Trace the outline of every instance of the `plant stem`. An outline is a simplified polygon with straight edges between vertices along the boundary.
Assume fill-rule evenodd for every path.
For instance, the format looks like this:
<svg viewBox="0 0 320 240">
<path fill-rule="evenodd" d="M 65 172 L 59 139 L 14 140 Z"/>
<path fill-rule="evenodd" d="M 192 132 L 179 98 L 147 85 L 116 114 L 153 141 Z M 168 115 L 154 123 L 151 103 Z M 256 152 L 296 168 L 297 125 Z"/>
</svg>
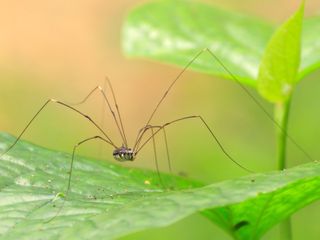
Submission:
<svg viewBox="0 0 320 240">
<path fill-rule="evenodd" d="M 290 105 L 290 99 L 285 102 L 277 103 L 275 106 L 275 119 L 277 122 L 281 127 L 282 128 L 277 131 L 277 152 L 278 166 L 278 170 L 282 170 L 286 168 L 287 167 L 286 160 L 286 151 L 287 141 L 286 134 L 288 126 L 289 113 Z"/>
<path fill-rule="evenodd" d="M 291 101 L 291 97 L 285 102 L 277 103 L 275 106 L 275 119 L 279 124 L 282 128 L 277 131 L 277 152 L 278 166 L 278 170 L 283 170 L 287 167 L 286 156 L 287 139 L 286 134 L 288 126 L 289 114 L 290 105 Z M 290 217 L 289 218 L 283 221 L 280 225 L 280 239 L 283 240 L 291 240 L 292 238 L 291 220 Z"/>
</svg>

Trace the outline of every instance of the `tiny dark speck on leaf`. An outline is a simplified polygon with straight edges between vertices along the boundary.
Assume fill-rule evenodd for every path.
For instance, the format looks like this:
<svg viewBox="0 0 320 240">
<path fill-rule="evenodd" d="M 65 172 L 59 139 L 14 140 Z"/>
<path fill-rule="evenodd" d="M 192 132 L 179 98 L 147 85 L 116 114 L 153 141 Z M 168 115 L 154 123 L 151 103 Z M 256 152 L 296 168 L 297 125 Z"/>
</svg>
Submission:
<svg viewBox="0 0 320 240">
<path fill-rule="evenodd" d="M 233 228 L 235 231 L 239 230 L 241 228 L 247 225 L 249 225 L 249 222 L 244 220 L 245 221 L 241 221 L 234 225 Z"/>
</svg>

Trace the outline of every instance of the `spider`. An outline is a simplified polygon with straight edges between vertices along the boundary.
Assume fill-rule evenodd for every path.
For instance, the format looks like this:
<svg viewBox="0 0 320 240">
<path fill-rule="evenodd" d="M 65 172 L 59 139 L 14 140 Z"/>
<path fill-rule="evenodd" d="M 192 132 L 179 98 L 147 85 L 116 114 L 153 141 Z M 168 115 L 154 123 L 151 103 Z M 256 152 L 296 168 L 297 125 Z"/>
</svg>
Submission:
<svg viewBox="0 0 320 240">
<path fill-rule="evenodd" d="M 201 115 L 191 115 L 182 117 L 165 123 L 161 125 L 151 125 L 150 123 L 162 103 L 165 99 L 167 95 L 176 83 L 188 69 L 192 63 L 196 61 L 205 51 L 231 76 L 231 77 L 249 96 L 276 126 L 302 151 L 310 158 L 311 158 L 294 140 L 273 118 L 265 109 L 261 104 L 218 58 L 210 49 L 206 48 L 197 53 L 185 66 L 171 83 L 160 99 L 143 127 L 139 129 L 134 144 L 130 147 L 129 147 L 122 120 L 119 108 L 112 85 L 109 79 L 107 77 L 106 79 L 111 92 L 114 105 L 113 108 L 106 93 L 101 86 L 97 86 L 89 92 L 85 98 L 81 102 L 75 103 L 68 103 L 54 99 L 48 99 L 35 114 L 27 124 L 15 140 L 0 156 L 1 157 L 14 147 L 33 122 L 47 106 L 51 103 L 57 104 L 75 112 L 85 118 L 98 129 L 101 134 L 84 139 L 76 144 L 73 148 L 68 180 L 67 190 L 65 195 L 67 196 L 70 190 L 73 166 L 77 148 L 87 142 L 95 140 L 100 140 L 113 147 L 113 154 L 114 159 L 120 162 L 134 161 L 141 150 L 152 140 L 153 144 L 155 160 L 158 175 L 161 183 L 161 180 L 155 147 L 155 142 L 154 137 L 161 131 L 163 131 L 165 142 L 168 162 L 170 173 L 171 171 L 171 166 L 168 148 L 166 131 L 165 128 L 170 125 L 183 121 L 193 119 L 198 119 L 202 125 L 206 128 L 208 132 L 228 159 L 247 172 L 252 173 L 253 172 L 239 163 L 228 153 L 210 127 Z M 84 103 L 96 91 L 100 92 L 112 116 L 122 140 L 122 144 L 120 145 L 115 144 L 106 132 L 88 115 L 75 108 L 75 106 Z M 151 135 L 145 140 L 142 139 L 148 131 L 151 131 Z"/>
</svg>

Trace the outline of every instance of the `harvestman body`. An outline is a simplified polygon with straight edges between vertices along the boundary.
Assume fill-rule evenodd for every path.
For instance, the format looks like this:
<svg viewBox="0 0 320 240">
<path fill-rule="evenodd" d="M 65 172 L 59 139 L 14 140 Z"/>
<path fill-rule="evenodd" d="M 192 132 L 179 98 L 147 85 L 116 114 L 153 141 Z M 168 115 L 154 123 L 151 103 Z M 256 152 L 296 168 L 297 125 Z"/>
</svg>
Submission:
<svg viewBox="0 0 320 240">
<path fill-rule="evenodd" d="M 249 96 L 276 126 L 310 159 L 313 159 L 301 148 L 273 118 L 265 109 L 261 104 L 241 83 L 227 68 L 217 57 L 212 51 L 206 48 L 196 54 L 193 58 L 182 70 L 172 82 L 159 101 L 145 125 L 139 130 L 134 144 L 132 148 L 129 149 L 119 109 L 113 89 L 108 78 L 107 81 L 112 94 L 116 115 L 102 87 L 98 86 L 96 87 L 80 102 L 72 104 L 59 101 L 55 99 L 48 99 L 28 123 L 17 138 L 12 145 L 9 146 L 5 152 L 0 155 L 1 157 L 13 148 L 38 115 L 46 108 L 49 103 L 54 103 L 65 107 L 72 110 L 85 118 L 99 130 L 102 136 L 99 135 L 84 139 L 76 144 L 73 149 L 66 195 L 67 196 L 70 190 L 73 165 L 76 150 L 78 147 L 86 142 L 97 139 L 102 141 L 113 147 L 113 156 L 115 160 L 122 162 L 134 160 L 142 148 L 152 139 L 155 158 L 155 162 L 160 181 L 161 183 L 161 178 L 159 172 L 154 136 L 163 130 L 167 153 L 167 156 L 170 172 L 171 168 L 165 127 L 175 123 L 189 119 L 199 119 L 209 132 L 227 158 L 243 169 L 248 172 L 253 172 L 240 164 L 230 156 L 230 154 L 226 151 L 205 120 L 199 115 L 186 116 L 166 123 L 162 125 L 151 125 L 150 122 L 161 104 L 174 85 L 181 76 L 199 56 L 206 52 L 211 55 L 214 60 L 218 62 L 221 66 Z M 122 145 L 120 146 L 116 145 L 102 128 L 89 116 L 74 107 L 76 105 L 84 103 L 95 91 L 99 91 L 102 95 L 112 115 L 118 130 L 122 139 Z M 150 129 L 152 135 L 143 141 L 143 138 Z"/>
</svg>

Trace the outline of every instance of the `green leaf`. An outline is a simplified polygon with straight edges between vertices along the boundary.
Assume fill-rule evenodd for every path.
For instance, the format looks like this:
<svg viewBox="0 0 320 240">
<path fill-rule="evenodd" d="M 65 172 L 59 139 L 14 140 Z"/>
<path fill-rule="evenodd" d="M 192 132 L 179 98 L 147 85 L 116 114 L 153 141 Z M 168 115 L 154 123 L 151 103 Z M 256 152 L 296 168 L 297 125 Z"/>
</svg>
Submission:
<svg viewBox="0 0 320 240">
<path fill-rule="evenodd" d="M 274 30 L 273 26 L 259 19 L 220 9 L 210 5 L 189 1 L 157 1 L 140 6 L 130 12 L 124 25 L 122 43 L 125 54 L 132 57 L 144 57 L 184 67 L 198 53 L 204 48 L 210 48 L 227 67 L 242 83 L 256 87 L 260 61 L 263 55 L 264 50 Z M 316 16 L 305 20 L 303 24 L 302 52 L 299 72 L 297 80 L 302 78 L 320 67 L 320 39 L 319 35 L 320 29 L 320 17 Z M 198 60 L 190 66 L 191 70 L 232 79 L 230 75 L 208 54 L 204 53 Z"/>
<path fill-rule="evenodd" d="M 81 222 L 90 223 L 90 218 L 101 213 L 107 213 L 113 209 L 119 209 L 134 201 L 140 201 L 148 197 L 166 192 L 159 183 L 159 178 L 155 172 L 143 170 L 131 169 L 101 161 L 76 156 L 74 164 L 70 193 L 59 215 L 55 217 L 63 203 L 67 188 L 71 157 L 69 154 L 48 150 L 20 140 L 17 145 L 0 159 L 0 239 L 56 239 L 63 236 L 63 231 L 70 227 L 74 227 Z M 170 187 L 173 183 L 176 189 L 200 186 L 200 184 L 177 177 L 160 174 L 165 186 Z M 13 142 L 15 138 L 0 132 L 0 154 Z M 105 235 L 115 235 L 116 229 Z M 75 233 L 74 237 L 78 239 L 82 236 Z M 97 228 L 96 232 L 105 230 Z"/>
<path fill-rule="evenodd" d="M 253 17 L 246 16 L 232 12 L 228 12 L 205 4 L 188 1 L 159 1 L 146 4 L 139 7 L 130 13 L 123 28 L 123 48 L 126 54 L 130 56 L 142 56 L 178 65 L 182 67 L 186 66 L 191 59 L 204 48 L 208 48 L 218 56 L 218 57 L 242 83 L 248 84 L 252 86 L 256 86 L 256 77 L 258 73 L 258 67 L 264 48 L 273 29 L 270 25 Z M 202 54 L 197 61 L 190 66 L 190 69 L 204 73 L 221 76 L 227 78 L 232 78 L 209 54 Z"/>
<path fill-rule="evenodd" d="M 0 160 L 0 239 L 112 239 L 146 229 L 167 226 L 195 212 L 201 211 L 212 220 L 216 222 L 237 239 L 257 239 L 265 232 L 283 219 L 304 206 L 320 198 L 320 163 L 314 163 L 303 165 L 286 171 L 255 175 L 213 184 L 204 187 L 174 176 L 162 175 L 163 180 L 168 184 L 174 184 L 176 190 L 164 190 L 159 186 L 155 172 L 123 168 L 119 166 L 100 161 L 77 157 L 74 168 L 70 195 L 66 200 L 61 212 L 52 221 L 46 222 L 55 216 L 64 200 L 62 191 L 66 188 L 68 176 L 67 172 L 70 162 L 70 155 L 52 151 L 21 141 L 17 146 Z M 12 137 L 0 133 L 1 152 L 13 141 Z"/>
<path fill-rule="evenodd" d="M 316 173 L 319 169 L 314 172 L 315 173 L 314 177 L 307 176 L 303 177 L 301 176 L 306 172 L 311 171 L 313 172 L 316 165 L 312 164 L 306 164 L 306 165 L 294 168 L 284 172 L 282 176 L 274 174 L 275 178 L 273 181 L 270 173 L 268 180 L 263 183 L 271 185 L 278 185 L 280 181 L 286 181 L 286 186 L 279 187 L 273 186 L 276 188 L 267 193 L 264 191 L 260 192 L 257 197 L 248 200 L 231 206 L 218 208 L 205 211 L 202 213 L 223 228 L 232 233 L 235 239 L 259 239 L 274 225 L 281 222 L 296 211 L 313 202 L 320 199 L 320 191 L 319 187 L 320 181 L 320 177 L 319 172 Z M 284 179 L 293 177 L 294 176 L 300 178 L 289 183 Z"/>
<path fill-rule="evenodd" d="M 263 57 L 260 66 L 258 78 L 258 89 L 261 95 L 272 102 L 284 102 L 291 96 L 294 86 L 299 79 L 297 76 L 300 64 L 301 42 L 302 24 L 304 8 L 304 4 L 302 4 L 298 11 L 276 30 L 267 46 Z"/>
</svg>

